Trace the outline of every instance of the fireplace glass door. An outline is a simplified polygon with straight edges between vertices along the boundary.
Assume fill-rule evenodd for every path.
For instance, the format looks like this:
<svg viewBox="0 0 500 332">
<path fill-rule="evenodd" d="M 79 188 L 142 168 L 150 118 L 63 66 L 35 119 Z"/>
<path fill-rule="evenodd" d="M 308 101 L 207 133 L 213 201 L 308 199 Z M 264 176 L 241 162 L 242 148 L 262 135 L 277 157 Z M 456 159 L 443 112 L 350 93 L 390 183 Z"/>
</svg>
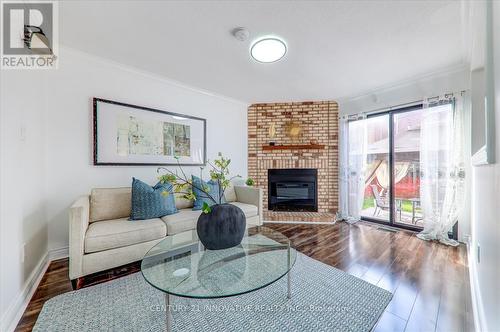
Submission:
<svg viewBox="0 0 500 332">
<path fill-rule="evenodd" d="M 317 211 L 317 169 L 270 169 L 268 172 L 268 198 L 269 210 L 290 211 Z"/>
</svg>

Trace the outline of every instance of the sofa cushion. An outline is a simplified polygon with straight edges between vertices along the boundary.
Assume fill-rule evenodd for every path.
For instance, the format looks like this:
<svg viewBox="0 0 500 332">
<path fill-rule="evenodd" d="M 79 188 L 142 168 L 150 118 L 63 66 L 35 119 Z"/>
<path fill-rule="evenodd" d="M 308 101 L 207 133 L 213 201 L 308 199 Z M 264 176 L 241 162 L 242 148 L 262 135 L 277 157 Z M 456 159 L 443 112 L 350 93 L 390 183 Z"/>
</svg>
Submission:
<svg viewBox="0 0 500 332">
<path fill-rule="evenodd" d="M 173 188 L 171 183 L 161 183 L 159 182 L 153 187 L 133 177 L 132 186 L 132 209 L 130 219 L 135 220 L 142 220 L 161 217 L 162 216 L 177 213 L 177 207 L 176 209 L 173 193 Z"/>
<path fill-rule="evenodd" d="M 177 214 L 165 216 L 161 218 L 165 223 L 167 230 L 167 235 L 172 235 L 180 233 L 185 231 L 192 230 L 196 229 L 197 220 L 201 213 L 201 210 L 181 209 Z"/>
<path fill-rule="evenodd" d="M 131 212 L 131 187 L 126 188 L 96 188 L 91 190 L 90 203 L 90 222 L 91 222 L 129 217 Z"/>
<path fill-rule="evenodd" d="M 127 246 L 162 238 L 166 236 L 166 227 L 164 222 L 158 218 L 143 220 L 128 220 L 128 218 L 122 218 L 118 219 L 106 220 L 90 224 L 87 230 L 85 238 L 85 252 L 89 253 Z"/>
<path fill-rule="evenodd" d="M 193 207 L 194 202 L 193 200 L 189 200 L 183 197 L 185 195 L 182 193 L 174 193 L 175 203 L 176 208 L 179 210 Z"/>
<path fill-rule="evenodd" d="M 231 202 L 235 202 L 237 199 L 235 190 L 233 181 L 232 183 L 231 181 L 230 184 L 226 188 L 224 194 L 224 195 L 226 202 L 230 203 Z"/>
<path fill-rule="evenodd" d="M 236 206 L 240 208 L 244 213 L 246 218 L 248 218 L 259 215 L 258 214 L 258 207 L 254 205 L 238 202 L 229 203 Z"/>
<path fill-rule="evenodd" d="M 167 228 L 167 235 L 172 235 L 187 231 L 196 229 L 197 221 L 201 213 L 201 210 L 181 209 L 177 214 L 165 216 L 161 218 L 165 223 Z M 232 202 L 232 204 L 240 208 L 244 213 L 246 218 L 254 217 L 258 215 L 258 209 L 256 206 L 249 204 L 237 202 Z"/>
<path fill-rule="evenodd" d="M 196 176 L 192 175 L 193 193 L 196 198 L 194 202 L 193 210 L 201 210 L 205 202 L 210 206 L 220 203 L 226 203 L 224 196 L 220 197 L 221 189 L 218 182 L 213 180 L 206 181 Z M 204 191 L 208 190 L 208 192 Z"/>
</svg>

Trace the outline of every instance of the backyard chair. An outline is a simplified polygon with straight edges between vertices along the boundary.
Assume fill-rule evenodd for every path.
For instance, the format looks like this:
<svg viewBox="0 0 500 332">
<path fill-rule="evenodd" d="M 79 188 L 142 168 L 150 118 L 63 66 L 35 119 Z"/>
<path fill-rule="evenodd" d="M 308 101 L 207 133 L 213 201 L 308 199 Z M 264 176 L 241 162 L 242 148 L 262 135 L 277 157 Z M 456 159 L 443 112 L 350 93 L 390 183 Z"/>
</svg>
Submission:
<svg viewBox="0 0 500 332">
<path fill-rule="evenodd" d="M 378 187 L 375 185 L 370 185 L 371 188 L 375 199 L 375 209 L 373 213 L 373 216 L 378 216 L 380 212 L 380 211 L 384 210 L 385 211 L 390 211 L 390 206 L 386 199 L 382 197 L 381 193 L 378 191 Z"/>
<path fill-rule="evenodd" d="M 378 187 L 375 185 L 370 185 L 371 188 L 375 199 L 375 209 L 373 213 L 373 216 L 378 216 L 380 213 L 380 211 L 390 211 L 390 205 L 387 200 L 387 197 L 384 197 L 382 192 L 378 192 Z M 396 213 L 399 212 L 399 216 L 401 221 L 401 216 L 402 208 L 400 204 L 395 204 Z"/>
</svg>

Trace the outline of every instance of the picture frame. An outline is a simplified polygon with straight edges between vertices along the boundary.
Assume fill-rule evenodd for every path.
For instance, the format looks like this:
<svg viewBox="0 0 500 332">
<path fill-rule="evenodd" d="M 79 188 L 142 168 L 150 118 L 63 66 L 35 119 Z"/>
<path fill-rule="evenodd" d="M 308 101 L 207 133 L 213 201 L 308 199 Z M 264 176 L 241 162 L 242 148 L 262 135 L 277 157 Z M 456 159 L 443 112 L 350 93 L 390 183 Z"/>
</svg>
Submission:
<svg viewBox="0 0 500 332">
<path fill-rule="evenodd" d="M 171 165 L 194 166 L 206 166 L 206 119 L 147 107 L 124 103 L 106 99 L 93 97 L 93 164 L 97 166 L 167 166 Z"/>
</svg>

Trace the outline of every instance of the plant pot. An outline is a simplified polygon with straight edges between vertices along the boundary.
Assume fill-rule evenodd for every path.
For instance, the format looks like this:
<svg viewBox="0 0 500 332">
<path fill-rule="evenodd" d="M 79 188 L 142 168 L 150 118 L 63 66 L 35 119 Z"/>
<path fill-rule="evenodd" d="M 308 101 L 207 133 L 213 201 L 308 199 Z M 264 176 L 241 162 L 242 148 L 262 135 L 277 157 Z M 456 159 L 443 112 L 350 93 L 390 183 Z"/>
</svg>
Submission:
<svg viewBox="0 0 500 332">
<path fill-rule="evenodd" d="M 202 212 L 197 223 L 197 232 L 200 240 L 206 249 L 213 250 L 225 249 L 239 245 L 244 235 L 246 227 L 246 217 L 241 209 L 231 204 L 220 204 L 211 206 L 211 212 L 207 214 Z"/>
</svg>

